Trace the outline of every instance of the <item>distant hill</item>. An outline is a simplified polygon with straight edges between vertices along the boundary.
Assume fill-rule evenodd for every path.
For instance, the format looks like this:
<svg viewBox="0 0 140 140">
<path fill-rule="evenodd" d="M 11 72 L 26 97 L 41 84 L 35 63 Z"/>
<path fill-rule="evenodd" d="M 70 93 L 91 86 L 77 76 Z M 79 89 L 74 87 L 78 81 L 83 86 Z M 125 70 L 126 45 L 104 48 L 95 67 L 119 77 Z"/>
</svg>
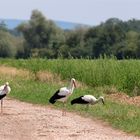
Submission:
<svg viewBox="0 0 140 140">
<path fill-rule="evenodd" d="M 82 26 L 86 26 L 88 25 L 74 23 L 70 22 L 60 21 L 54 21 L 57 26 L 63 29 L 74 29 L 75 27 Z M 13 19 L 0 19 L 0 23 L 1 21 L 5 21 L 4 22 L 6 25 L 8 29 L 13 29 L 19 25 L 20 24 L 24 22 L 27 22 L 27 20 L 23 20 Z"/>
</svg>

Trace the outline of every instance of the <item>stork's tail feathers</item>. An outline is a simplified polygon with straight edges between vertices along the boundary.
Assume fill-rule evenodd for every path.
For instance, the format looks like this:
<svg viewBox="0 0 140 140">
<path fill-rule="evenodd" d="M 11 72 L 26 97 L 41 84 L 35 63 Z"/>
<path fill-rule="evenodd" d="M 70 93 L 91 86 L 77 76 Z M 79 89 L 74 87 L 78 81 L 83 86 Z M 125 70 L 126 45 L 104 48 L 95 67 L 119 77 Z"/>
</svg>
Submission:
<svg viewBox="0 0 140 140">
<path fill-rule="evenodd" d="M 75 104 L 75 102 L 76 104 L 75 99 L 71 101 L 71 105 Z"/>
<path fill-rule="evenodd" d="M 54 98 L 52 96 L 49 100 L 50 103 L 54 104 L 56 102 Z"/>
<path fill-rule="evenodd" d="M 76 104 L 80 104 L 82 102 L 82 98 L 81 97 L 84 97 L 82 96 L 80 97 L 79 97 L 75 99 L 74 98 L 71 102 L 71 105 Z"/>
<path fill-rule="evenodd" d="M 4 95 L 0 95 L 0 100 L 4 98 L 6 95 L 7 94 L 2 94 Z"/>
<path fill-rule="evenodd" d="M 53 96 L 49 99 L 49 102 L 53 104 L 55 103 L 58 96 L 59 90 L 57 90 Z"/>
</svg>

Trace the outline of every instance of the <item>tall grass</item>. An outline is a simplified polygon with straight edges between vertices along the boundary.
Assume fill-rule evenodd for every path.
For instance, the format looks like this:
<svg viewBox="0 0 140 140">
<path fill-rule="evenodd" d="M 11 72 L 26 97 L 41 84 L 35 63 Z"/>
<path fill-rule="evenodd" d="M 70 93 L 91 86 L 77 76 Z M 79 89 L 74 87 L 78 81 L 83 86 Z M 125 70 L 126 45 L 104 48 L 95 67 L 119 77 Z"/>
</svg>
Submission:
<svg viewBox="0 0 140 140">
<path fill-rule="evenodd" d="M 5 64 L 13 66 L 19 68 L 25 68 L 30 70 L 35 73 L 41 70 L 46 70 L 50 71 L 54 73 L 60 74 L 62 79 L 71 79 L 69 78 L 74 77 L 78 80 L 85 83 L 90 86 L 94 87 L 99 86 L 107 86 L 105 85 L 117 87 L 117 89 L 125 92 L 132 96 L 133 96 L 133 91 L 137 86 L 137 89 L 140 89 L 140 60 L 125 60 L 105 59 L 92 60 L 86 59 L 80 59 L 65 60 L 61 59 L 53 60 L 42 59 L 18 60 L 5 59 L 0 61 L 1 64 Z"/>
</svg>

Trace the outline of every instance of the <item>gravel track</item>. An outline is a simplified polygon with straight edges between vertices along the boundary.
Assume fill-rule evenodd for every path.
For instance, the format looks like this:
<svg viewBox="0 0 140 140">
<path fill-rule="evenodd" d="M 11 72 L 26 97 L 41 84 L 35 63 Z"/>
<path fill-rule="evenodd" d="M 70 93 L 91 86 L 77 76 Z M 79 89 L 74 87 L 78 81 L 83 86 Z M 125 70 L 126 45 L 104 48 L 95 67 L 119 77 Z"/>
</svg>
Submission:
<svg viewBox="0 0 140 140">
<path fill-rule="evenodd" d="M 3 115 L 0 115 L 0 140 L 140 140 L 140 137 L 136 137 L 123 132 L 112 128 L 108 125 L 107 124 L 95 119 L 86 118 L 80 116 L 75 113 L 67 112 L 66 116 L 62 116 L 62 114 L 61 110 L 57 110 L 49 106 L 34 105 L 7 98 L 5 98 L 4 103 L 4 111 Z"/>
</svg>

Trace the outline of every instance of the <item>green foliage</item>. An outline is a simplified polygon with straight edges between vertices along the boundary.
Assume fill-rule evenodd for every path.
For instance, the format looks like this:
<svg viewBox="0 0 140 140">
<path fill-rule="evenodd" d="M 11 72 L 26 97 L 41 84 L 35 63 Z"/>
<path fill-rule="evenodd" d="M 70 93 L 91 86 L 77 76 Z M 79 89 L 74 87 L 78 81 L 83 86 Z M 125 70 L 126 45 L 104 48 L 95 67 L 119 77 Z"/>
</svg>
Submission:
<svg viewBox="0 0 140 140">
<path fill-rule="evenodd" d="M 5 31 L 7 31 L 6 25 L 4 21 L 2 21 L 4 20 L 0 21 L 0 30 Z"/>
<path fill-rule="evenodd" d="M 7 32 L 6 32 L 2 30 L 0 30 L 0 57 L 5 57 L 3 58 L 8 57 L 13 57 L 15 53 L 16 49 L 17 42 L 15 37 L 14 37 Z"/>
<path fill-rule="evenodd" d="M 60 75 L 62 79 L 71 79 L 69 78 L 74 77 L 78 80 L 90 86 L 95 87 L 108 86 L 112 86 L 121 91 L 123 91 L 127 93 L 127 94 L 131 96 L 135 96 L 135 93 L 133 92 L 137 87 L 138 91 L 137 89 L 138 92 L 140 88 L 140 72 L 139 74 L 140 68 L 140 61 L 138 60 L 116 60 L 115 58 L 109 59 L 104 56 L 104 60 L 103 58 L 97 59 L 99 60 L 82 59 L 62 60 L 64 59 L 51 60 L 43 59 L 15 60 L 1 60 L 0 64 L 5 64 L 19 68 L 25 68 L 31 70 L 35 74 L 40 70 L 47 70 Z M 139 93 L 136 94 L 139 95 Z"/>
<path fill-rule="evenodd" d="M 19 33 L 16 33 L 16 30 L 8 30 L 6 27 L 6 25 L 3 20 L 2 22 L 1 20 L 0 25 L 0 57 L 6 58 L 7 57 L 15 57 L 15 54 L 16 56 L 18 50 L 23 47 L 23 43 L 20 42 L 23 42 L 23 38 L 21 36 L 17 35 Z"/>
<path fill-rule="evenodd" d="M 88 110 L 87 110 L 86 106 L 80 105 L 72 106 L 70 105 L 70 101 L 75 98 L 88 93 L 88 94 L 92 94 L 97 97 L 98 97 L 102 94 L 101 93 L 95 89 L 89 88 L 85 88 L 87 89 L 75 89 L 74 93 L 72 95 L 69 99 L 66 106 L 67 110 L 72 111 L 76 111 L 84 115 L 97 117 L 106 121 L 110 123 L 113 127 L 121 129 L 127 132 L 132 133 L 136 135 L 140 135 L 139 122 L 140 124 L 140 117 L 139 119 L 140 112 L 139 108 L 134 106 L 126 105 L 121 104 L 113 102 L 107 99 L 105 101 L 105 105 L 99 104 L 92 106 L 90 106 Z M 11 84 L 12 90 L 12 91 L 10 95 L 12 98 L 20 99 L 19 100 L 28 102 L 36 104 L 48 105 L 49 103 L 49 99 L 53 94 L 59 87 L 58 85 L 48 83 L 44 83 L 37 81 L 28 80 L 14 79 Z M 57 102 L 54 106 L 54 107 L 63 109 L 63 105 L 61 103 Z"/>
<path fill-rule="evenodd" d="M 100 55 L 104 55 L 105 54 L 109 56 L 112 55 L 116 55 L 112 53 L 114 52 L 113 51 L 116 46 L 114 46 L 115 43 L 115 45 L 121 42 L 125 39 L 125 33 L 118 23 L 117 21 L 117 23 L 111 20 L 112 21 L 108 21 L 104 24 L 101 24 L 100 26 L 89 28 L 89 30 L 87 32 L 85 36 L 86 44 L 91 46 L 92 48 L 92 57 L 99 58 Z"/>
<path fill-rule="evenodd" d="M 33 10 L 31 16 L 30 21 L 23 23 L 17 27 L 17 29 L 12 30 L 8 30 L 5 25 L 4 20 L 0 24 L 0 31 L 4 33 L 6 37 L 2 37 L 0 44 L 1 53 L 0 56 L 3 57 L 27 58 L 33 57 L 34 58 L 47 58 L 51 59 L 56 58 L 79 58 L 77 59 L 84 58 L 100 58 L 101 55 L 105 55 L 109 57 L 114 55 L 118 59 L 140 58 L 140 24 L 139 26 L 140 21 L 133 19 L 126 22 L 120 20 L 116 18 L 111 18 L 97 26 L 83 27 L 76 28 L 72 30 L 63 30 L 56 26 L 54 22 L 46 18 L 41 12 L 37 10 Z"/>
<path fill-rule="evenodd" d="M 98 58 L 102 55 L 112 56 L 113 55 L 119 59 L 128 58 L 140 58 L 139 50 L 140 46 L 139 37 L 140 39 L 140 32 L 139 21 L 133 19 L 128 21 L 129 22 L 124 22 L 116 18 L 108 19 L 105 23 L 101 23 L 99 26 L 91 27 L 82 27 L 74 29 L 69 31 L 70 30 L 63 31 L 56 26 L 53 22 L 45 18 L 41 12 L 37 10 L 33 10 L 31 17 L 28 23 L 21 24 L 18 28 L 19 31 L 22 32 L 25 39 L 25 46 L 26 50 L 21 53 L 27 53 L 25 58 L 29 57 L 50 58 L 69 58 L 70 55 L 73 58 Z M 21 51 L 18 51 L 18 57 L 20 57 L 21 52 Z"/>
<path fill-rule="evenodd" d="M 68 56 L 69 53 L 72 57 L 77 58 L 85 57 L 83 58 L 85 58 L 89 56 L 90 54 L 90 50 L 86 45 L 84 41 L 84 37 L 87 30 L 87 28 L 76 28 L 75 30 L 71 30 L 71 31 L 65 33 L 66 39 L 66 45 L 67 45 L 66 47 L 68 48 L 67 51 L 63 52 L 62 53 L 60 49 L 60 52 L 64 57 L 66 53 L 68 58 L 69 54 Z"/>
<path fill-rule="evenodd" d="M 52 57 L 56 58 L 58 54 L 57 50 L 60 45 L 63 44 L 64 40 L 63 31 L 56 26 L 52 21 L 48 20 L 43 16 L 41 12 L 37 10 L 33 10 L 31 17 L 31 18 L 28 23 L 24 23 L 19 26 L 18 29 L 18 30 L 22 32 L 24 37 L 26 41 L 26 44 L 31 53 L 30 56 L 35 57 L 33 56 L 40 57 L 48 57 L 49 54 L 51 58 Z M 48 52 L 50 51 L 48 50 L 52 50 L 53 52 L 52 54 Z M 46 53 L 44 53 L 43 54 L 42 49 L 45 50 Z M 34 51 L 35 53 L 35 54 L 33 53 Z M 48 55 L 46 54 L 49 53 Z"/>
</svg>

